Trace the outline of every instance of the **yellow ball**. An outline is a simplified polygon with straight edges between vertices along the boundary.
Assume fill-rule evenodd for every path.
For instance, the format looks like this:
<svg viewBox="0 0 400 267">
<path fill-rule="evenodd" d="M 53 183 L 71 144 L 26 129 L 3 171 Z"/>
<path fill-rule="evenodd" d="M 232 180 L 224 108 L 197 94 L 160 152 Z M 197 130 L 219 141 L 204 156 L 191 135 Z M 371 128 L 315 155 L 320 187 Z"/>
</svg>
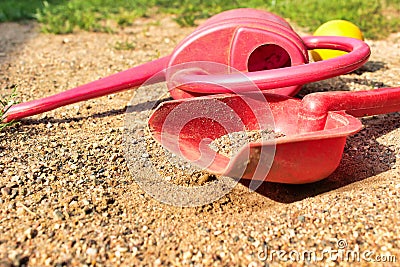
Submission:
<svg viewBox="0 0 400 267">
<path fill-rule="evenodd" d="M 314 36 L 339 36 L 350 37 L 355 38 L 360 40 L 364 40 L 363 34 L 359 28 L 354 24 L 348 21 L 344 20 L 332 20 L 323 24 L 314 32 Z M 314 60 L 317 61 L 324 60 L 337 57 L 346 54 L 346 52 L 336 50 L 322 49 L 311 50 L 311 54 Z"/>
</svg>

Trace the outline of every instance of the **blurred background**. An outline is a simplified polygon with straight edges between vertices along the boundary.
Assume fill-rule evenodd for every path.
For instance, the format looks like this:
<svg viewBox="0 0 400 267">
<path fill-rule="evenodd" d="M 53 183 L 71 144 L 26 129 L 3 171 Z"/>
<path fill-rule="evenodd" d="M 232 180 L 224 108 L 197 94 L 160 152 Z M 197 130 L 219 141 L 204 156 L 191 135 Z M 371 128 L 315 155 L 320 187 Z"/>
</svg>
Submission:
<svg viewBox="0 0 400 267">
<path fill-rule="evenodd" d="M 370 1 L 358 0 L 249 0 L 246 4 L 235 0 L 105 0 L 1 0 L 0 4 L 0 22 L 36 20 L 40 23 L 40 28 L 42 32 L 58 34 L 70 33 L 79 30 L 105 32 L 116 32 L 119 28 L 130 25 L 137 17 L 156 17 L 162 14 L 169 14 L 174 17 L 176 22 L 183 27 L 197 25 L 198 21 L 209 17 L 224 10 L 242 7 L 249 7 L 263 9 L 276 13 L 308 31 L 312 33 L 320 24 L 333 19 L 343 19 L 351 21 L 360 27 L 367 39 L 383 39 L 391 33 L 400 31 L 400 0 L 374 0 Z"/>
</svg>

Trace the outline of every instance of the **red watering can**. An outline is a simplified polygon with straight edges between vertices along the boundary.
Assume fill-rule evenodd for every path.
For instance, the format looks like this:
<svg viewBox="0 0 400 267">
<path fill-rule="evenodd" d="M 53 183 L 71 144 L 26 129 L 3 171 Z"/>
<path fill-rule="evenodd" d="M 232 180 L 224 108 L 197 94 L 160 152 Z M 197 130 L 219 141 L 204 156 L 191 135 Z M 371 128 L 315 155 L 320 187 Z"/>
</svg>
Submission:
<svg viewBox="0 0 400 267">
<path fill-rule="evenodd" d="M 15 105 L 9 108 L 2 119 L 4 123 L 48 111 L 66 105 L 102 96 L 131 88 L 138 87 L 155 74 L 164 71 L 166 80 L 172 97 L 178 99 L 211 94 L 230 92 L 230 88 L 234 88 L 236 92 L 246 91 L 247 87 L 243 86 L 250 80 L 261 90 L 283 95 L 293 95 L 300 90 L 302 84 L 329 78 L 355 70 L 366 62 L 370 54 L 369 48 L 364 42 L 355 39 L 340 37 L 310 37 L 300 38 L 285 20 L 269 12 L 251 9 L 238 9 L 221 13 L 211 18 L 180 43 L 170 55 L 93 82 L 41 99 Z M 197 67 L 182 69 L 178 71 L 168 71 L 169 67 L 178 66 L 183 63 L 200 61 L 215 62 L 228 66 L 233 69 L 246 73 L 246 80 L 240 75 L 230 73 L 229 68 L 224 73 L 212 73 Z M 350 53 L 334 59 L 309 64 L 308 54 L 307 50 L 317 48 L 342 50 Z"/>
</svg>

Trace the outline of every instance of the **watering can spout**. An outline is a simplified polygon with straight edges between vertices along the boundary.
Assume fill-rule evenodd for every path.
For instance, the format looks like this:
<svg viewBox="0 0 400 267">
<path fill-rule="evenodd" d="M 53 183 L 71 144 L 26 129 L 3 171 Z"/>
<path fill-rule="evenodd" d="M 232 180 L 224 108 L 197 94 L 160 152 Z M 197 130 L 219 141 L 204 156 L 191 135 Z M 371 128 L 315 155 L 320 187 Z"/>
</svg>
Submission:
<svg viewBox="0 0 400 267">
<path fill-rule="evenodd" d="M 137 87 L 143 84 L 155 74 L 162 72 L 166 67 L 169 57 L 164 57 L 159 59 L 112 75 L 77 87 L 48 97 L 11 106 L 4 114 L 3 122 L 6 123 L 26 117 L 31 116 L 52 110 L 66 105 L 99 97 Z M 165 74 L 159 79 L 152 79 L 152 82 L 162 82 L 165 78 Z"/>
</svg>

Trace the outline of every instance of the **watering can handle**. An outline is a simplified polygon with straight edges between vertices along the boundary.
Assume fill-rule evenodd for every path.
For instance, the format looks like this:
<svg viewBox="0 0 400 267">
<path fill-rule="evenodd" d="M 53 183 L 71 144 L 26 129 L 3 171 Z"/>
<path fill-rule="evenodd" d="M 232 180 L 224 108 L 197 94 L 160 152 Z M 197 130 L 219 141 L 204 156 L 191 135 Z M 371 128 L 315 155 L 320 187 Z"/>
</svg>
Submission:
<svg viewBox="0 0 400 267">
<path fill-rule="evenodd" d="M 299 117 L 301 120 L 301 128 L 303 132 L 319 130 L 323 129 L 326 121 L 327 116 L 329 111 L 345 111 L 349 114 L 356 117 L 361 117 L 388 113 L 400 111 L 400 87 L 394 87 L 392 88 L 381 88 L 377 89 L 352 92 L 341 91 L 325 92 L 318 92 L 307 95 L 303 98 L 301 107 L 299 111 Z"/>
<path fill-rule="evenodd" d="M 145 82 L 155 74 L 164 70 L 169 60 L 169 56 L 167 56 L 132 68 L 127 70 L 77 87 L 48 97 L 11 106 L 4 115 L 3 122 L 8 122 L 31 116 L 55 109 L 63 106 L 78 102 L 119 92 L 123 90 L 139 86 Z M 153 79 L 154 82 L 160 82 Z"/>
<path fill-rule="evenodd" d="M 170 83 L 182 90 L 210 94 L 214 94 L 232 91 L 226 88 L 238 89 L 234 92 L 241 92 L 245 91 L 250 80 L 264 90 L 303 84 L 333 77 L 357 69 L 367 61 L 370 54 L 370 50 L 367 44 L 357 39 L 342 37 L 305 37 L 304 41 L 308 49 L 324 48 L 331 49 L 337 49 L 349 52 L 348 54 L 329 60 L 309 64 L 265 71 L 249 72 L 246 77 L 241 74 L 217 75 L 194 75 L 191 69 L 179 72 Z M 139 86 L 155 74 L 165 70 L 171 57 L 167 56 L 159 59 L 104 78 L 48 97 L 11 106 L 1 120 L 7 122 L 42 113 L 70 104 L 106 95 Z"/>
<path fill-rule="evenodd" d="M 202 93 L 213 94 L 235 92 L 245 92 L 249 81 L 253 82 L 262 90 L 271 89 L 304 84 L 330 78 L 353 71 L 357 69 L 367 62 L 370 55 L 370 48 L 365 42 L 354 38 L 330 36 L 310 36 L 302 38 L 308 50 L 319 49 L 331 49 L 344 51 L 348 53 L 339 57 L 313 63 L 263 71 L 249 72 L 244 76 L 243 74 L 233 74 L 199 75 L 197 69 L 192 71 L 191 69 L 185 70 L 174 76 L 173 83 L 174 86 L 179 86 L 179 89 L 196 93 Z M 254 90 L 253 87 L 249 90 Z"/>
</svg>

